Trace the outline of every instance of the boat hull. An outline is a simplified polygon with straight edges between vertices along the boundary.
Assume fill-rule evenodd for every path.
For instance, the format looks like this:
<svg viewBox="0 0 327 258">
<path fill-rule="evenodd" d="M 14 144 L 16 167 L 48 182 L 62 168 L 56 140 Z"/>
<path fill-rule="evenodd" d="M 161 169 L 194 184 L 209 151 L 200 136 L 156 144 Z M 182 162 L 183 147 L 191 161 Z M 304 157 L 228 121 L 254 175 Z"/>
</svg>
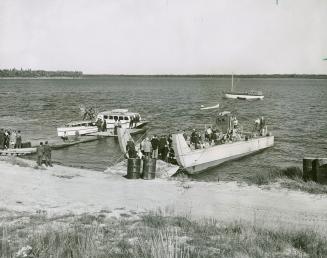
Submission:
<svg viewBox="0 0 327 258">
<path fill-rule="evenodd" d="M 241 94 L 237 94 L 225 93 L 225 98 L 232 99 L 250 100 L 261 100 L 265 97 L 262 95 L 253 95 Z"/>
<path fill-rule="evenodd" d="M 0 156 L 15 156 L 26 155 L 36 153 L 36 148 L 18 148 L 14 149 L 10 149 L 0 150 Z"/>
<path fill-rule="evenodd" d="M 80 126 L 76 127 L 67 127 L 57 128 L 57 134 L 59 137 L 68 136 L 84 135 L 98 132 L 98 128 L 95 126 Z"/>
<path fill-rule="evenodd" d="M 195 150 L 191 150 L 188 146 L 182 134 L 174 134 L 173 137 L 173 145 L 176 159 L 179 165 L 185 169 L 189 174 L 196 174 L 201 172 L 207 169 L 217 166 L 227 161 L 240 158 L 254 153 L 272 146 L 274 145 L 274 136 L 268 136 L 255 138 L 245 141 L 241 141 L 232 143 L 228 143 L 214 146 L 202 149 Z"/>
</svg>

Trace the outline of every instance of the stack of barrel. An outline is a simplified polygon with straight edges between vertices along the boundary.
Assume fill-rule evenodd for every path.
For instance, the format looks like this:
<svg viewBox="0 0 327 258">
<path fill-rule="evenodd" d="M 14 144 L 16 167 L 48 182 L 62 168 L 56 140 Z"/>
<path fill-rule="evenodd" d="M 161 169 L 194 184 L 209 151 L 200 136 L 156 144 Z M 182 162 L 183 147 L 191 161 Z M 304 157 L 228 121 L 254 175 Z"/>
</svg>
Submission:
<svg viewBox="0 0 327 258">
<path fill-rule="evenodd" d="M 311 158 L 303 158 L 303 179 L 306 181 L 310 180 L 313 181 L 317 182 L 321 184 L 327 184 L 327 158 L 315 158 L 309 157 Z"/>
<path fill-rule="evenodd" d="M 130 158 L 128 159 L 127 170 L 127 178 L 130 179 L 138 179 L 141 177 L 146 180 L 155 179 L 156 167 L 156 159 L 148 158 L 147 156 L 147 158 L 140 160 L 142 159 L 134 158 Z"/>
</svg>

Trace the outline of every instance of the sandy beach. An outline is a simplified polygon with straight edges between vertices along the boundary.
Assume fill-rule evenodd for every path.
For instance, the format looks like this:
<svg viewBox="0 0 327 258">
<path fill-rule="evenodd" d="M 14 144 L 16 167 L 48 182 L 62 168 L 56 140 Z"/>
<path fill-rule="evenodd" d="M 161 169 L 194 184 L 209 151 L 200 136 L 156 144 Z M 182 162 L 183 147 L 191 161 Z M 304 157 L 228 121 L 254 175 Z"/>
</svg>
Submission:
<svg viewBox="0 0 327 258">
<path fill-rule="evenodd" d="M 119 208 L 140 212 L 160 209 L 170 211 L 177 215 L 186 215 L 196 219 L 205 218 L 214 218 L 225 222 L 242 221 L 269 226 L 279 225 L 315 228 L 322 230 L 327 230 L 327 198 L 322 195 L 315 195 L 281 188 L 276 184 L 264 187 L 251 186 L 234 182 L 196 182 L 187 180 L 173 179 L 168 180 L 158 179 L 149 181 L 143 180 L 128 180 L 121 176 L 108 172 L 99 172 L 56 165 L 55 167 L 36 169 L 33 161 L 19 159 L 15 161 L 0 161 L 0 207 L 8 210 L 17 211 L 35 212 L 44 211 L 50 216 L 54 215 L 72 213 L 77 214 L 98 212 L 102 210 L 113 210 Z"/>
</svg>

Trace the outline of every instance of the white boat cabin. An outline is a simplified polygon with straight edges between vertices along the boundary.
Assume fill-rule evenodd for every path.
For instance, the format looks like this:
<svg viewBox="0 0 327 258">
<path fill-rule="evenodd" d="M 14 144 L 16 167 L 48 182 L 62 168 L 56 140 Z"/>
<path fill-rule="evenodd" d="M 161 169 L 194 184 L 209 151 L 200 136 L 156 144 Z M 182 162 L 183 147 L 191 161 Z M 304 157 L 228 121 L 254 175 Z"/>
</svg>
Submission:
<svg viewBox="0 0 327 258">
<path fill-rule="evenodd" d="M 107 129 L 112 129 L 116 126 L 118 126 L 122 128 L 134 128 L 138 127 L 141 123 L 141 117 L 139 113 L 131 112 L 128 111 L 128 109 L 113 109 L 115 110 L 101 112 L 97 115 L 97 119 L 101 119 L 103 122 L 105 119 L 106 123 Z"/>
</svg>

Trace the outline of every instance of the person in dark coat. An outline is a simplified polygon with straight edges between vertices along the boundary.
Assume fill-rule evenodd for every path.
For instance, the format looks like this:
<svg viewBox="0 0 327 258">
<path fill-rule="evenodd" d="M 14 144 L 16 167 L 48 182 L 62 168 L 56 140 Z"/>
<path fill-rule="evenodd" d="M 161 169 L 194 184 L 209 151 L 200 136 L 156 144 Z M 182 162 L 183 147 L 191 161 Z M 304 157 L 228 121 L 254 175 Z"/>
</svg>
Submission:
<svg viewBox="0 0 327 258">
<path fill-rule="evenodd" d="M 159 142 L 159 154 L 162 160 L 166 161 L 168 152 L 168 146 L 169 144 L 167 140 L 166 136 L 161 136 Z"/>
<path fill-rule="evenodd" d="M 5 137 L 4 130 L 2 129 L 0 129 L 0 149 L 4 149 L 4 143 Z"/>
<path fill-rule="evenodd" d="M 16 135 L 16 148 L 22 148 L 22 142 L 21 131 L 18 131 Z"/>
<path fill-rule="evenodd" d="M 107 124 L 105 119 L 104 118 L 102 126 L 102 130 L 103 132 L 107 131 Z"/>
<path fill-rule="evenodd" d="M 131 139 L 127 141 L 126 150 L 128 154 L 128 157 L 131 158 L 137 158 L 137 154 L 134 142 Z"/>
<path fill-rule="evenodd" d="M 101 132 L 102 122 L 100 118 L 98 120 L 97 118 L 96 125 L 98 129 L 98 132 Z"/>
<path fill-rule="evenodd" d="M 51 146 L 48 145 L 48 141 L 45 141 L 44 150 L 45 165 L 47 166 L 51 166 L 52 168 L 51 152 Z"/>
<path fill-rule="evenodd" d="M 152 150 L 152 158 L 157 159 L 158 157 L 158 153 L 159 141 L 156 135 L 155 134 L 151 140 Z"/>
<path fill-rule="evenodd" d="M 44 149 L 43 142 L 40 142 L 40 144 L 37 148 L 37 165 L 40 166 L 42 165 L 42 162 L 44 154 Z"/>
</svg>

